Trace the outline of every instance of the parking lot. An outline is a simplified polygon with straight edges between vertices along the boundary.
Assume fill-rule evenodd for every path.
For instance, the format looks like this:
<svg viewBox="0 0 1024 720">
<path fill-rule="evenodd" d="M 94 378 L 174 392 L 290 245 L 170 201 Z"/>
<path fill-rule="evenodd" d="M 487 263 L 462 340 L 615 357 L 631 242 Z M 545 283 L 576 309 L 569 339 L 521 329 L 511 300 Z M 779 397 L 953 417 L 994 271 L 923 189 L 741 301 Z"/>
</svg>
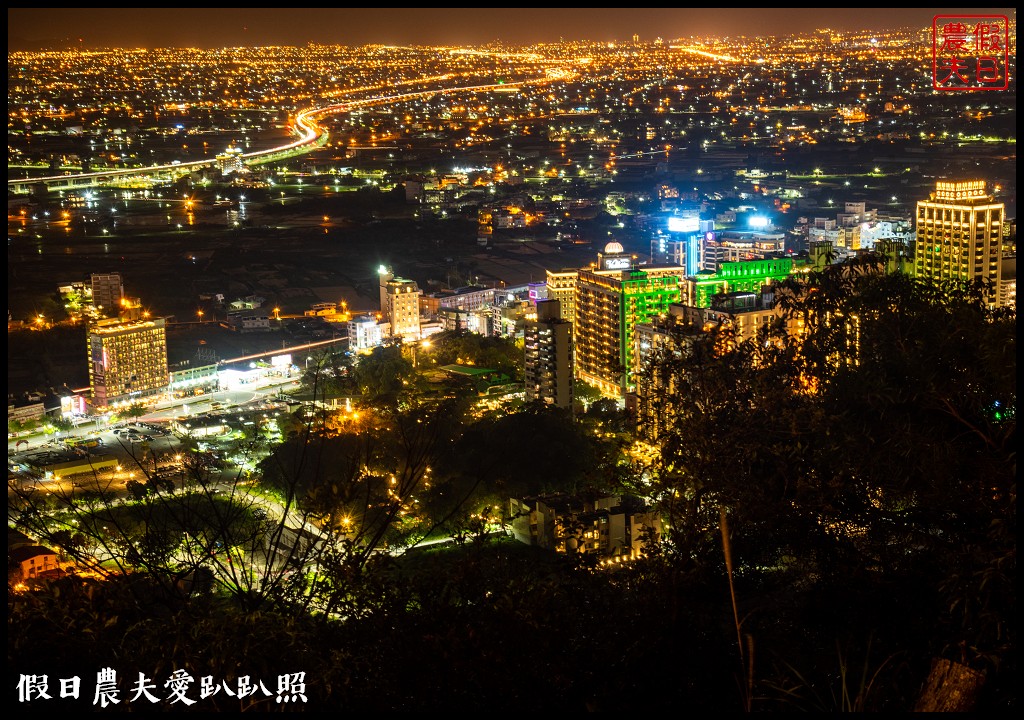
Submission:
<svg viewBox="0 0 1024 720">
<path fill-rule="evenodd" d="M 45 478 L 47 474 L 64 476 L 87 474 L 92 470 L 99 470 L 113 464 L 122 468 L 133 468 L 143 469 L 170 464 L 178 453 L 181 445 L 180 440 L 168 429 L 155 424 L 132 423 L 90 434 L 84 437 L 50 440 L 41 445 L 18 452 L 9 452 L 9 470 L 29 478 Z M 86 473 L 75 471 L 79 467 L 86 467 Z"/>
</svg>

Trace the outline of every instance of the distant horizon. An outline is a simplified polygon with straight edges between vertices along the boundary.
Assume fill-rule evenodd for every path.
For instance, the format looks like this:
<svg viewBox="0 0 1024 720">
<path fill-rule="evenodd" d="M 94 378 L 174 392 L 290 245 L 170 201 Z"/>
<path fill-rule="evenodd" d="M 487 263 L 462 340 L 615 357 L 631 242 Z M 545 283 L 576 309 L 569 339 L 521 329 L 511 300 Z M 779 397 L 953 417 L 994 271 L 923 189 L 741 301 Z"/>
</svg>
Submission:
<svg viewBox="0 0 1024 720">
<path fill-rule="evenodd" d="M 930 27 L 934 15 L 1004 15 L 1014 24 L 1016 8 L 720 8 L 502 8 L 480 9 L 444 8 L 380 8 L 316 9 L 258 8 L 116 9 L 12 8 L 8 10 L 8 52 L 155 48 L 303 47 L 309 44 L 354 47 L 388 45 L 431 47 L 502 45 L 518 46 L 579 42 L 630 42 L 635 35 L 640 42 L 649 43 L 659 38 L 668 41 L 686 38 L 781 37 L 827 29 L 843 32 L 880 32 Z"/>
</svg>

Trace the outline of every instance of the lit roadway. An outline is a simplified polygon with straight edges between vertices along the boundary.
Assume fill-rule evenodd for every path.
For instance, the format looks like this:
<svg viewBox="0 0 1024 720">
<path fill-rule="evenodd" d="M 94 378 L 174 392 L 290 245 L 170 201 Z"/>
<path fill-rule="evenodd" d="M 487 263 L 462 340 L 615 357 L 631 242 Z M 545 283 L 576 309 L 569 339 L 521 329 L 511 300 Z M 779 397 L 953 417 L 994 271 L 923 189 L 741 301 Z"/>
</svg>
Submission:
<svg viewBox="0 0 1024 720">
<path fill-rule="evenodd" d="M 434 89 L 356 100 L 303 110 L 296 115 L 291 128 L 298 138 L 287 144 L 270 149 L 240 154 L 241 159 L 249 164 L 266 163 L 309 152 L 326 144 L 328 134 L 315 121 L 320 117 L 347 112 L 356 109 L 390 104 L 437 95 L 494 90 L 509 91 L 521 85 L 551 82 L 553 77 L 550 73 L 547 77 L 506 84 L 500 83 Z M 9 191 L 19 194 L 27 194 L 35 184 L 44 183 L 51 187 L 64 188 L 93 187 L 151 175 L 172 177 L 215 165 L 217 161 L 207 158 L 199 161 L 178 162 L 141 168 L 110 170 L 86 173 L 8 180 Z"/>
<path fill-rule="evenodd" d="M 318 341 L 262 352 L 219 361 L 221 365 L 248 360 L 252 360 L 284 354 L 288 354 L 298 351 L 320 348 L 348 340 L 347 335 L 329 340 Z"/>
<path fill-rule="evenodd" d="M 185 414 L 194 415 L 209 411 L 212 401 L 222 402 L 226 408 L 252 403 L 275 396 L 280 392 L 295 389 L 299 383 L 299 376 L 291 378 L 276 379 L 246 386 L 207 394 L 190 399 L 177 399 L 155 403 L 141 421 L 165 421 Z M 219 361 L 221 365 L 322 348 L 347 341 L 347 336 L 332 339 L 312 342 Z M 105 422 L 99 418 L 92 418 L 61 435 L 65 437 L 81 437 L 98 434 L 109 444 L 116 439 L 109 431 Z M 52 438 L 40 432 L 24 437 L 8 438 L 8 454 L 27 452 L 44 447 Z M 90 387 L 76 389 L 80 393 L 89 393 Z"/>
</svg>

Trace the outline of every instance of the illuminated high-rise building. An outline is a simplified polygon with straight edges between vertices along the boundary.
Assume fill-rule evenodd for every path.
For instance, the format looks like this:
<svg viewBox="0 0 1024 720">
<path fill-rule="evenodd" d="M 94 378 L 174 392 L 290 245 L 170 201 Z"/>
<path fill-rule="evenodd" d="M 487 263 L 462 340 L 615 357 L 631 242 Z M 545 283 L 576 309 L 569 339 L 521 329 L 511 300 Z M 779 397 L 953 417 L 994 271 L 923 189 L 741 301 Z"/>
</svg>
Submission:
<svg viewBox="0 0 1024 720">
<path fill-rule="evenodd" d="M 88 338 L 90 384 L 94 406 L 106 407 L 119 402 L 131 402 L 163 391 L 168 385 L 169 379 L 165 325 L 163 318 L 134 321 L 112 319 L 100 320 L 89 327 Z"/>
<path fill-rule="evenodd" d="M 698 272 L 701 266 L 703 251 L 704 227 L 708 232 L 713 231 L 714 225 L 713 221 L 701 221 L 698 215 L 674 216 L 669 218 L 667 227 L 670 240 L 668 247 L 671 251 L 671 263 L 685 267 L 685 275 L 692 275 Z"/>
<path fill-rule="evenodd" d="M 589 268 L 547 273 L 547 298 L 560 300 L 561 316 L 572 324 L 575 376 L 597 387 L 608 396 L 620 397 L 628 386 L 632 360 L 631 340 L 633 326 L 667 311 L 668 304 L 680 300 L 680 285 L 686 269 L 680 265 L 637 266 L 635 257 L 624 250 L 621 244 L 610 241 Z"/>
<path fill-rule="evenodd" d="M 996 306 L 999 296 L 1002 232 L 1005 210 L 1004 203 L 998 203 L 987 193 L 985 180 L 965 181 L 939 181 L 929 199 L 917 203 L 916 221 L 915 272 L 918 277 L 938 280 L 985 281 L 987 285 L 985 297 L 990 306 Z"/>
<path fill-rule="evenodd" d="M 378 267 L 379 287 L 379 306 L 383 318 L 387 302 L 387 283 L 394 279 L 394 275 L 390 267 L 382 265 Z"/>
<path fill-rule="evenodd" d="M 647 271 L 634 268 L 611 273 L 583 270 L 579 272 L 577 287 L 576 322 L 574 326 L 576 376 L 610 396 L 621 397 L 632 383 L 631 374 L 634 368 L 633 337 L 635 326 L 668 313 L 669 305 L 680 300 L 680 274 L 670 274 L 668 268 Z"/>
<path fill-rule="evenodd" d="M 546 289 L 547 299 L 559 300 L 561 317 L 571 323 L 575 323 L 575 309 L 576 285 L 579 269 L 567 269 L 559 271 L 548 270 L 546 274 Z"/>
<path fill-rule="evenodd" d="M 560 301 L 561 317 L 575 324 L 578 285 L 581 269 L 564 269 L 559 271 L 548 270 L 546 276 L 546 294 L 548 299 L 556 299 Z M 628 270 L 635 265 L 635 256 L 625 252 L 620 243 L 610 241 L 597 256 L 597 262 L 581 270 L 590 270 L 598 275 L 617 276 L 624 270 Z M 664 276 L 682 277 L 686 272 L 683 266 L 670 262 L 666 264 L 645 265 L 641 268 L 649 277 L 656 278 Z"/>
<path fill-rule="evenodd" d="M 420 317 L 420 298 L 422 294 L 415 281 L 395 277 L 389 268 L 383 266 L 379 267 L 380 288 L 380 304 L 382 320 L 389 325 L 391 337 L 402 338 L 407 341 L 419 340 L 421 336 Z"/>
<path fill-rule="evenodd" d="M 527 401 L 538 400 L 563 408 L 571 409 L 573 399 L 573 369 L 572 326 L 570 322 L 560 317 L 560 302 L 556 300 L 544 300 L 537 303 L 537 320 L 526 320 L 524 327 L 525 375 L 525 397 Z"/>
<path fill-rule="evenodd" d="M 1016 308 L 1016 259 L 1015 254 L 1009 255 L 1004 255 L 1002 259 L 1000 281 L 1000 289 L 998 302 L 1001 307 Z"/>
<path fill-rule="evenodd" d="M 93 306 L 104 315 L 111 317 L 117 317 L 121 311 L 121 302 L 124 296 L 124 291 L 121 274 L 116 273 L 93 273 L 90 277 L 90 283 Z"/>
</svg>

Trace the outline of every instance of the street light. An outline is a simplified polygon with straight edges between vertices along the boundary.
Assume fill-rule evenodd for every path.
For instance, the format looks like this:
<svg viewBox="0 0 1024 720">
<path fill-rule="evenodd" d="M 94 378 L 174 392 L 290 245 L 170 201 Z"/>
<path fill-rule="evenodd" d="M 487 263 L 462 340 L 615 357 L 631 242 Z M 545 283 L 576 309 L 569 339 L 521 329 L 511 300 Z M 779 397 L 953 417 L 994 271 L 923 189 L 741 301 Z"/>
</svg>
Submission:
<svg viewBox="0 0 1024 720">
<path fill-rule="evenodd" d="M 417 348 L 421 347 L 425 350 L 429 350 L 431 343 L 428 339 L 425 339 L 411 344 L 410 347 L 412 351 L 412 362 L 413 368 L 417 368 Z"/>
<path fill-rule="evenodd" d="M 198 320 L 201 324 L 203 320 L 204 313 L 201 309 L 197 311 Z"/>
</svg>

